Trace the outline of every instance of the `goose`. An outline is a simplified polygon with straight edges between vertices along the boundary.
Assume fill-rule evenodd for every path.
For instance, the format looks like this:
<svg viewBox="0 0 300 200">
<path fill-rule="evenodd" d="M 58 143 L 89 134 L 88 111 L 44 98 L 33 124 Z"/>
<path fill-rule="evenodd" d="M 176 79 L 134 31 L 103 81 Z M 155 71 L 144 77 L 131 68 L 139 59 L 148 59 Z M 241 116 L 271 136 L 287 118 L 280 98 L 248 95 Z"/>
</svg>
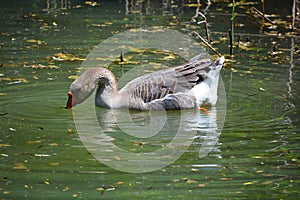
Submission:
<svg viewBox="0 0 300 200">
<path fill-rule="evenodd" d="M 112 109 L 150 110 L 176 110 L 198 108 L 203 105 L 215 105 L 217 100 L 217 92 L 219 76 L 220 71 L 225 60 L 224 56 L 220 57 L 216 61 L 212 62 L 208 57 L 201 54 L 194 57 L 189 61 L 178 66 L 165 69 L 140 76 L 127 83 L 122 89 L 118 90 L 117 80 L 115 76 L 110 70 L 101 67 L 93 68 L 89 68 L 72 83 L 67 93 L 68 97 L 66 108 L 70 109 L 76 105 L 81 103 L 91 95 L 96 89 L 95 102 L 96 106 Z"/>
</svg>

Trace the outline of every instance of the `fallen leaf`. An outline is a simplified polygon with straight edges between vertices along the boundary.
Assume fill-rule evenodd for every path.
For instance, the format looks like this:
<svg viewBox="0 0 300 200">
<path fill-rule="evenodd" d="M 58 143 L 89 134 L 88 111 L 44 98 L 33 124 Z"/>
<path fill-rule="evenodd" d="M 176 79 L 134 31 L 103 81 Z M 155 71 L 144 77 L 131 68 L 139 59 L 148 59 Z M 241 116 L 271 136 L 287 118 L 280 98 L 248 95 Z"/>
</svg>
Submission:
<svg viewBox="0 0 300 200">
<path fill-rule="evenodd" d="M 43 41 L 33 39 L 29 39 L 27 40 L 26 41 L 26 42 L 31 43 L 37 43 L 39 45 L 43 43 Z"/>
<path fill-rule="evenodd" d="M 244 185 L 251 185 L 255 183 L 254 181 L 252 182 L 246 182 L 242 184 Z"/>
<path fill-rule="evenodd" d="M 35 140 L 31 141 L 27 141 L 28 144 L 35 144 L 43 142 L 42 140 Z"/>
<path fill-rule="evenodd" d="M 74 80 L 78 78 L 78 76 L 76 75 L 72 75 L 67 78 L 72 79 Z"/>
<path fill-rule="evenodd" d="M 27 167 L 23 164 L 25 163 L 15 163 L 13 167 L 14 170 L 27 170 Z"/>
<path fill-rule="evenodd" d="M 219 179 L 225 181 L 234 180 L 232 178 L 228 178 L 224 177 L 226 178 L 221 178 Z"/>
<path fill-rule="evenodd" d="M 10 194 L 10 191 L 4 191 L 2 192 L 5 196 L 6 195 Z"/>
<path fill-rule="evenodd" d="M 197 183 L 199 181 L 191 179 L 187 179 L 186 182 L 187 183 Z"/>
<path fill-rule="evenodd" d="M 50 143 L 47 145 L 54 147 L 54 146 L 58 146 L 58 144 L 56 143 Z"/>
<path fill-rule="evenodd" d="M 35 154 L 36 157 L 50 157 L 52 155 L 46 154 Z"/>
<path fill-rule="evenodd" d="M 52 166 L 57 166 L 61 164 L 57 162 L 56 162 L 50 162 L 48 163 Z"/>
<path fill-rule="evenodd" d="M 12 145 L 6 144 L 0 144 L 0 147 L 10 147 Z"/>
</svg>

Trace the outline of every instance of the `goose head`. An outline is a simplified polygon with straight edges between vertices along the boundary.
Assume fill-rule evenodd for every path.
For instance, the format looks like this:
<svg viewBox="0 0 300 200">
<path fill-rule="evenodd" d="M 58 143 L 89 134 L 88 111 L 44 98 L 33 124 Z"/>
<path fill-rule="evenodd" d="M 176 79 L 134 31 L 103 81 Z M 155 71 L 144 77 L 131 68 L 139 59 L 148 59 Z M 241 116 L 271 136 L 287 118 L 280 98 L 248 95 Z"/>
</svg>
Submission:
<svg viewBox="0 0 300 200">
<path fill-rule="evenodd" d="M 72 83 L 67 93 L 68 97 L 66 108 L 69 109 L 82 102 L 88 98 L 93 92 L 96 88 L 98 85 L 98 90 L 102 90 L 111 91 L 116 90 L 115 78 L 114 76 L 109 70 L 102 68 L 98 67 L 100 68 L 90 68 L 87 70 Z"/>
</svg>

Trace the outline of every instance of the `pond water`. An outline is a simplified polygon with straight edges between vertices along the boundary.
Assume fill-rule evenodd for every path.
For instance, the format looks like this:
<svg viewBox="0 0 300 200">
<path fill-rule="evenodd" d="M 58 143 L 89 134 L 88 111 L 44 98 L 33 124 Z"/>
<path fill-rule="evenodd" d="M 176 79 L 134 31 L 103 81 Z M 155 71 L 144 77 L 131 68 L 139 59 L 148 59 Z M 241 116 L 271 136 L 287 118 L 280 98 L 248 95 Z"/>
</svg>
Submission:
<svg viewBox="0 0 300 200">
<path fill-rule="evenodd" d="M 31 199 L 35 198 L 48 199 L 56 198 L 107 199 L 299 199 L 300 173 L 299 147 L 300 133 L 300 98 L 299 24 L 296 19 L 296 32 L 290 30 L 292 3 L 279 1 L 266 2 L 264 6 L 265 11 L 278 26 L 264 23 L 260 17 L 254 18 L 250 11 L 252 6 L 262 11 L 261 1 L 245 1 L 236 7 L 235 39 L 240 40 L 239 47 L 234 49 L 234 57 L 228 56 L 229 48 L 228 31 L 231 26 L 231 9 L 225 1 L 215 1 L 208 7 L 204 0 L 198 8 L 195 1 L 102 1 L 97 2 L 71 1 L 29 1 L 13 0 L 0 2 L 1 26 L 0 44 L 1 48 L 0 85 L 0 150 L 0 195 L 1 199 Z M 221 72 L 218 106 L 214 108 L 207 108 L 209 113 L 195 110 L 145 113 L 141 112 L 110 111 L 102 108 L 96 108 L 94 113 L 102 129 L 102 135 L 84 135 L 78 127 L 76 111 L 64 109 L 67 98 L 66 93 L 85 58 L 97 45 L 115 35 L 129 30 L 146 27 L 153 27 L 156 32 L 166 28 L 192 37 L 198 43 L 193 45 L 200 48 L 202 42 L 190 33 L 196 31 L 205 38 L 204 24 L 197 24 L 202 17 L 194 17 L 197 9 L 206 15 L 213 46 L 227 58 L 224 68 Z M 118 63 L 118 57 L 107 57 L 111 63 L 108 67 L 115 73 L 118 79 L 143 62 L 154 65 L 156 69 L 162 67 L 161 63 L 168 66 L 179 64 L 182 60 L 171 53 L 153 50 L 143 51 L 134 49 L 123 56 L 127 60 L 122 68 Z M 165 148 L 166 144 L 171 143 L 178 132 L 182 133 L 173 146 L 177 147 L 178 157 L 168 160 L 173 151 L 169 150 L 157 158 L 169 161 L 161 166 L 152 157 L 148 161 L 145 153 L 150 153 Z M 121 154 L 101 154 L 96 145 L 109 149 L 112 144 L 142 158 L 126 157 L 126 163 L 122 163 Z M 136 137 L 141 129 L 150 134 L 149 138 Z M 82 123 L 89 128 L 92 120 L 88 115 Z M 205 50 L 215 57 L 214 53 L 203 45 Z M 125 135 L 126 130 L 133 131 L 133 135 Z M 138 173 L 142 166 L 145 173 Z M 157 130 L 162 122 L 162 130 Z M 112 48 L 119 49 L 123 47 L 117 46 Z M 118 127 L 122 122 L 123 128 Z"/>
</svg>

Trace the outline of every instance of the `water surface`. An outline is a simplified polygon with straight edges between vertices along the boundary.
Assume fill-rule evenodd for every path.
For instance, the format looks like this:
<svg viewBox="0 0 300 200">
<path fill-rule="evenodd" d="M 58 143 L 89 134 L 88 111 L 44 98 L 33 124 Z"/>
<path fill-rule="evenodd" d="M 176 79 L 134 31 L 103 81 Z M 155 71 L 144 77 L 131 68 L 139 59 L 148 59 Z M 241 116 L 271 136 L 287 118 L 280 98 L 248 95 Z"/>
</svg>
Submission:
<svg viewBox="0 0 300 200">
<path fill-rule="evenodd" d="M 116 199 L 299 199 L 299 104 L 300 100 L 299 81 L 299 34 L 293 34 L 286 26 L 291 20 L 289 2 L 274 1 L 265 4 L 265 11 L 270 14 L 277 14 L 272 19 L 281 25 L 273 31 L 268 25 L 262 26 L 262 21 L 247 14 L 252 5 L 261 8 L 261 2 L 237 7 L 236 31 L 240 36 L 240 48 L 234 50 L 235 57 L 230 60 L 228 45 L 228 31 L 230 27 L 231 7 L 222 2 L 214 2 L 206 11 L 214 47 L 228 58 L 221 75 L 225 87 L 227 107 L 224 127 L 212 135 L 218 140 L 210 140 L 203 118 L 209 117 L 203 112 L 191 110 L 183 113 L 196 118 L 184 118 L 188 123 L 188 119 L 198 120 L 195 127 L 191 125 L 187 127 L 187 131 L 197 129 L 197 134 L 188 149 L 172 164 L 152 172 L 138 174 L 122 172 L 107 166 L 100 162 L 86 149 L 77 132 L 72 111 L 64 109 L 66 101 L 66 92 L 83 60 L 95 46 L 115 34 L 134 28 L 153 26 L 174 29 L 190 36 L 192 31 L 197 31 L 205 38 L 205 32 L 202 25 L 192 21 L 197 8 L 182 4 L 176 1 L 172 4 L 164 4 L 160 1 L 146 2 L 126 7 L 126 1 L 100 1 L 100 5 L 92 6 L 79 1 L 72 1 L 62 6 L 60 1 L 47 7 L 46 1 L 1 1 L 1 31 L 0 104 L 1 156 L 0 193 L 1 199 L 31 199 L 35 198 L 50 199 L 55 198 L 68 199 L 72 198 L 93 199 L 99 198 Z M 110 111 L 100 108 L 96 108 L 97 118 L 107 134 L 116 138 L 113 143 L 131 152 L 150 152 L 157 149 L 169 142 L 177 129 L 176 122 L 181 121 L 182 111 L 173 111 L 167 114 L 167 122 L 162 132 L 148 141 L 123 134 L 110 117 Z M 153 53 L 133 52 L 125 55 L 130 62 L 121 69 L 117 61 L 109 66 L 118 78 L 143 61 L 173 65 L 181 61 L 164 59 L 167 55 L 158 52 L 158 57 Z M 151 122 L 147 113 L 132 112 L 132 117 L 138 125 L 146 125 Z M 199 149 L 204 143 L 208 146 L 208 154 L 199 158 Z M 217 110 L 216 121 L 220 127 L 222 121 L 218 115 L 223 110 Z M 205 3 L 199 9 L 204 13 Z M 68 55 L 64 60 L 59 58 L 63 55 Z M 124 120 L 122 112 L 117 115 Z M 278 2 L 283 9 L 278 9 Z M 156 114 L 156 120 L 161 116 Z M 215 54 L 207 49 L 210 54 Z"/>
</svg>

